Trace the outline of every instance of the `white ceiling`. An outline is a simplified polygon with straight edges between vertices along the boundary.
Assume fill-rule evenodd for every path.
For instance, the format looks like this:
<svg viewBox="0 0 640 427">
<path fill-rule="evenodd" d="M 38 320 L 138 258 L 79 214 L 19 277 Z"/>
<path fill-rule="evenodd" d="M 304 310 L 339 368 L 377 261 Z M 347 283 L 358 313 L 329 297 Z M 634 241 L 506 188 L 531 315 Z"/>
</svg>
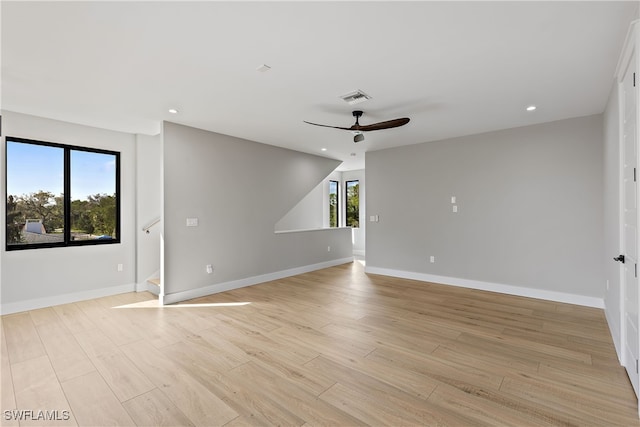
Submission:
<svg viewBox="0 0 640 427">
<path fill-rule="evenodd" d="M 364 152 L 373 150 L 599 113 L 604 111 L 620 49 L 628 26 L 637 9 L 637 1 L 617 2 L 255 2 L 2 2 L 2 109 L 134 133 L 157 134 L 163 119 L 243 138 L 344 160 L 341 170 L 364 168 Z M 366 133 L 366 141 L 355 145 L 349 132 L 307 125 L 302 120 L 347 127 L 353 124 L 352 109 L 364 109 L 363 124 L 409 116 L 412 122 L 402 128 Z M 358 88 L 374 98 L 353 108 L 338 97 Z M 273 67 L 266 74 L 255 71 L 262 63 Z M 529 103 L 539 106 L 532 114 L 524 110 Z M 177 115 L 168 114 L 169 107 L 181 110 Z"/>
</svg>

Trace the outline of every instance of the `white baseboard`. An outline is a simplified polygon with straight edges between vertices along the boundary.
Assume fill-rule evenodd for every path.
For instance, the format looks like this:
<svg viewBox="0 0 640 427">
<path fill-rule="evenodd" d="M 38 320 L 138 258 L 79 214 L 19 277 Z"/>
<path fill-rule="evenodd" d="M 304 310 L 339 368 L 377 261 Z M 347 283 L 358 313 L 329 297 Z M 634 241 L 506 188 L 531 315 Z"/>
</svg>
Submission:
<svg viewBox="0 0 640 427">
<path fill-rule="evenodd" d="M 213 294 L 267 282 L 326 268 L 351 262 L 353 262 L 353 257 L 349 257 L 340 259 L 279 271 L 232 281 L 220 283 L 200 288 L 167 294 L 162 297 L 162 301 L 163 305 L 175 303 Z"/>
<path fill-rule="evenodd" d="M 156 270 L 155 272 L 147 277 L 143 283 L 136 283 L 136 292 L 143 292 L 147 291 L 155 295 L 159 295 L 160 290 L 158 286 L 150 283 L 148 281 L 160 277 L 160 270 Z"/>
<path fill-rule="evenodd" d="M 621 332 L 619 326 L 619 322 L 616 322 L 610 317 L 614 315 L 611 311 L 606 305 L 606 300 L 605 303 L 605 316 L 616 352 L 619 361 L 622 366 L 622 350 L 621 339 L 622 341 Z"/>
<path fill-rule="evenodd" d="M 58 305 L 65 304 L 113 295 L 136 291 L 136 283 L 96 289 L 59 295 L 8 303 L 2 303 L 0 313 L 2 315 L 15 313 Z"/>
<path fill-rule="evenodd" d="M 160 290 L 159 286 L 146 282 L 142 283 L 136 283 L 135 287 L 135 291 L 138 292 L 149 292 L 157 296 L 158 295 Z"/>
<path fill-rule="evenodd" d="M 539 299 L 604 309 L 604 300 L 600 298 L 524 287 L 511 285 L 488 282 L 444 276 L 390 269 L 370 266 L 365 266 L 365 273 L 382 275 L 447 285 L 494 292 Z"/>
</svg>

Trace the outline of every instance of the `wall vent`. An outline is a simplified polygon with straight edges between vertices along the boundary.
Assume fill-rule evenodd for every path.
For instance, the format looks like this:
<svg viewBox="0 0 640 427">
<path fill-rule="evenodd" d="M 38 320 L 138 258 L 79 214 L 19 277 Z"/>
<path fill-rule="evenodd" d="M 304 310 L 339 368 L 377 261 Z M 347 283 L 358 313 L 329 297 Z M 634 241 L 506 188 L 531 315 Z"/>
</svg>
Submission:
<svg viewBox="0 0 640 427">
<path fill-rule="evenodd" d="M 346 102 L 351 105 L 353 105 L 361 103 L 370 99 L 372 99 L 373 98 L 360 90 L 357 90 L 341 96 L 339 97 L 344 100 Z"/>
</svg>

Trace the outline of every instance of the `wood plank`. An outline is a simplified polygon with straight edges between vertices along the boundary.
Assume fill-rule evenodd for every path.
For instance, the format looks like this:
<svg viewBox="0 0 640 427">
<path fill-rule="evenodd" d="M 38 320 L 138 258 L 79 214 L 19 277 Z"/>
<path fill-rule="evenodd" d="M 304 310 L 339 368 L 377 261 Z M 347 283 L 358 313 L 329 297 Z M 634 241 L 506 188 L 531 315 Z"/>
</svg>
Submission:
<svg viewBox="0 0 640 427">
<path fill-rule="evenodd" d="M 432 355 L 415 353 L 408 350 L 404 351 L 398 351 L 397 349 L 381 347 L 376 350 L 367 356 L 368 359 L 375 360 L 383 364 L 400 366 L 410 371 L 416 372 L 446 384 L 455 384 L 459 383 L 468 384 L 489 388 L 497 390 L 500 386 L 503 380 L 503 376 L 492 372 L 486 372 L 472 367 L 462 366 L 452 361 Z"/>
<path fill-rule="evenodd" d="M 152 390 L 155 386 L 147 378 L 122 352 L 116 352 L 98 356 L 91 359 L 96 368 L 121 403 Z"/>
<path fill-rule="evenodd" d="M 84 331 L 73 334 L 76 340 L 82 348 L 85 353 L 91 358 L 120 352 L 118 346 L 100 329 L 94 329 L 96 330 Z"/>
<path fill-rule="evenodd" d="M 148 392 L 127 401 L 122 404 L 132 418 L 137 426 L 148 426 L 150 427 L 163 426 L 171 427 L 176 426 L 195 426 L 181 410 L 177 408 L 159 389 L 155 388 Z"/>
<path fill-rule="evenodd" d="M 523 374 L 519 375 L 508 374 L 505 378 L 500 390 L 511 395 L 534 402 L 538 406 L 547 408 L 551 411 L 566 413 L 570 422 L 583 425 L 589 424 L 612 425 L 634 425 L 638 423 L 637 410 L 637 403 L 629 406 L 627 401 L 605 401 L 597 393 L 589 393 L 586 389 L 579 387 L 561 387 L 554 381 L 536 376 Z M 607 405 L 612 412 L 603 413 L 600 409 L 602 405 Z M 630 411 L 636 413 L 630 416 Z"/>
<path fill-rule="evenodd" d="M 231 408 L 239 414 L 242 419 L 252 420 L 252 423 L 263 425 L 298 425 L 304 422 L 293 414 L 283 405 L 267 396 L 261 394 L 259 388 L 221 373 L 247 363 L 235 364 L 230 366 L 224 358 L 222 364 L 215 363 L 215 359 L 211 359 L 220 350 L 207 346 L 203 347 L 187 343 L 183 347 L 182 343 L 160 349 L 162 353 L 189 372 L 202 384 L 214 394 L 219 397 Z"/>
<path fill-rule="evenodd" d="M 120 403 L 109 387 L 98 372 L 92 372 L 61 383 L 63 389 L 66 395 L 79 424 L 87 426 L 131 426 L 135 425 L 134 421 Z"/>
<path fill-rule="evenodd" d="M 187 340 L 176 344 L 164 347 L 160 351 L 161 353 L 177 363 L 188 369 L 197 369 L 203 366 L 212 367 L 216 368 L 211 372 L 225 372 L 243 364 L 250 360 L 249 356 L 244 359 L 235 358 L 224 352 L 223 348 L 217 349 L 207 345 L 203 345 Z"/>
<path fill-rule="evenodd" d="M 221 425 L 237 417 L 238 413 L 234 411 L 223 401 L 212 393 L 188 372 L 178 366 L 165 356 L 160 353 L 154 346 L 144 341 L 123 345 L 121 348 L 130 360 L 145 374 L 147 378 L 167 396 L 171 401 L 197 425 Z"/>
<path fill-rule="evenodd" d="M 576 370 L 570 370 L 554 367 L 544 363 L 539 366 L 538 374 L 539 378 L 562 383 L 562 387 L 580 390 L 605 401 L 609 401 L 614 404 L 622 404 L 630 408 L 635 408 L 638 401 L 623 388 L 619 386 L 629 381 L 624 373 L 624 369 L 621 365 L 618 368 L 619 375 L 612 381 L 608 378 L 604 379 L 592 375 L 588 375 Z M 618 378 L 618 384 L 615 383 Z"/>
<path fill-rule="evenodd" d="M 339 364 L 357 373 L 371 376 L 373 378 L 391 385 L 413 396 L 426 400 L 440 382 L 425 375 L 413 371 L 409 371 L 401 367 L 382 363 L 367 358 L 349 357 L 343 357 L 334 355 L 323 355 L 307 363 L 306 366 L 315 367 L 319 360 L 326 358 L 331 361 Z"/>
<path fill-rule="evenodd" d="M 17 409 L 29 411 L 46 411 L 55 412 L 55 418 L 61 418 L 55 421 L 55 425 L 72 426 L 77 425 L 75 417 L 47 356 L 43 356 L 16 363 L 11 365 Z M 31 419 L 20 420 L 20 425 L 52 425 L 52 420 L 31 417 Z M 64 415 L 68 413 L 68 418 Z"/>
<path fill-rule="evenodd" d="M 402 383 L 395 381 L 388 377 L 386 381 L 381 380 L 379 376 L 374 376 L 364 373 L 323 356 L 320 356 L 304 365 L 333 379 L 336 383 L 340 383 L 348 387 L 368 394 L 372 397 L 376 397 L 382 400 L 402 400 L 406 404 L 418 407 L 422 406 L 431 393 L 436 387 L 436 382 L 431 380 L 426 377 L 421 377 L 425 382 L 425 387 L 428 391 L 423 394 L 417 394 L 407 390 Z"/>
<path fill-rule="evenodd" d="M 470 425 L 469 419 L 460 414 L 452 414 L 434 413 L 434 407 L 430 407 L 426 402 L 422 402 L 422 407 L 411 406 L 400 400 L 381 400 L 367 393 L 337 383 L 321 395 L 321 399 L 343 410 L 363 422 L 370 425 Z"/>
<path fill-rule="evenodd" d="M 348 414 L 341 408 L 331 405 L 292 382 L 282 378 L 278 375 L 257 365 L 253 362 L 249 362 L 232 370 L 228 374 L 233 380 L 241 384 L 246 388 L 251 388 L 251 384 L 260 384 L 261 392 L 271 396 L 275 401 L 286 403 L 287 409 L 306 422 L 316 426 L 355 426 L 366 425 L 361 420 Z"/>
<path fill-rule="evenodd" d="M 29 314 L 26 312 L 7 316 L 3 316 L 3 329 L 7 347 L 7 351 L 11 364 L 45 356 L 46 352 Z"/>
<path fill-rule="evenodd" d="M 349 342 L 356 342 L 368 346 L 364 348 L 369 350 L 365 355 L 372 351 L 379 345 L 396 346 L 426 353 L 431 353 L 438 347 L 440 342 L 453 340 L 442 335 L 433 335 L 423 329 L 419 330 L 412 334 L 399 331 L 392 332 L 387 329 L 374 326 L 367 324 L 364 322 L 350 322 L 349 324 L 339 323 L 341 324 L 332 323 L 320 329 L 330 337 L 346 339 Z M 416 340 L 416 333 L 420 333 L 420 338 Z M 452 336 L 457 337 L 460 333 L 456 333 Z"/>
<path fill-rule="evenodd" d="M 507 336 L 500 334 L 486 334 L 488 333 L 476 334 L 464 333 L 458 339 L 459 341 L 486 347 L 493 347 L 500 351 L 512 352 L 526 356 L 531 357 L 535 356 L 536 360 L 549 360 L 560 359 L 569 360 L 576 363 L 591 364 L 591 355 L 587 353 L 572 350 L 536 341 L 532 341 L 517 337 Z"/>
<path fill-rule="evenodd" d="M 145 338 L 140 332 L 140 328 L 135 327 L 126 315 L 126 309 L 107 309 L 99 300 L 87 300 L 75 304 L 87 317 L 91 318 L 100 330 L 110 338 L 116 345 L 120 345 L 139 340 Z"/>
<path fill-rule="evenodd" d="M 65 304 L 53 307 L 55 311 L 62 320 L 69 330 L 73 333 L 95 329 L 96 325 L 85 315 L 77 304 Z"/>
<path fill-rule="evenodd" d="M 498 392 L 479 390 L 464 390 L 441 383 L 429 397 L 429 403 L 438 406 L 442 412 L 448 412 L 454 414 L 463 414 L 470 419 L 465 425 L 508 426 L 530 426 L 534 427 L 545 426 L 571 426 L 563 419 L 555 418 L 551 415 L 544 413 L 534 406 L 529 406 L 525 403 L 510 399 Z"/>
<path fill-rule="evenodd" d="M 540 364 L 537 360 L 512 352 L 500 352 L 492 351 L 483 346 L 458 341 L 442 343 L 432 354 L 437 357 L 454 361 L 469 366 L 475 366 L 481 364 L 486 367 L 491 366 L 490 370 L 501 369 L 505 371 L 528 372 L 537 372 Z"/>
<path fill-rule="evenodd" d="M 182 351 L 180 344 L 164 348 L 160 351 L 195 377 L 198 381 L 214 394 L 219 397 L 243 419 L 251 420 L 251 424 L 264 425 L 299 425 L 305 422 L 287 409 L 286 404 L 282 404 L 262 393 L 259 387 L 231 375 L 220 373 L 225 367 L 210 362 L 208 351 Z"/>
<path fill-rule="evenodd" d="M 62 319 L 60 318 L 52 307 L 43 308 L 29 311 L 29 314 L 35 326 L 52 323 L 62 322 Z"/>
<path fill-rule="evenodd" d="M 302 347 L 310 357 L 308 359 L 298 361 L 301 363 L 305 363 L 321 354 L 336 354 L 347 357 L 361 357 L 365 356 L 377 348 L 369 343 L 363 344 L 356 341 L 338 337 L 336 338 L 328 336 L 319 332 L 314 334 L 308 333 L 303 333 L 287 327 L 283 327 L 269 334 L 270 338 L 279 342 L 288 342 L 287 348 L 295 348 Z M 300 344 L 296 345 L 297 341 Z"/>
<path fill-rule="evenodd" d="M 44 323 L 37 326 L 36 328 L 58 378 L 60 382 L 95 371 L 95 368 L 74 337 L 64 324 L 61 322 Z"/>
<path fill-rule="evenodd" d="M 8 410 L 17 409 L 14 390 L 13 380 L 5 337 L 4 329 L 0 317 L 0 408 L 3 410 Z M 11 426 L 18 426 L 20 422 L 16 419 L 11 417 L 8 418 L 3 416 L 2 425 Z"/>
</svg>

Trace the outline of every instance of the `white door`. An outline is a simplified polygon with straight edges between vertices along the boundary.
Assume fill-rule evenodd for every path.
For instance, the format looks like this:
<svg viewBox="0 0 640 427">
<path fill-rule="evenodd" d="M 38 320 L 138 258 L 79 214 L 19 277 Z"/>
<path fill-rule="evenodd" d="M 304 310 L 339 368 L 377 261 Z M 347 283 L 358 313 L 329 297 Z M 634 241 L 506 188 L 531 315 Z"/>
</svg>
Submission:
<svg viewBox="0 0 640 427">
<path fill-rule="evenodd" d="M 637 120 L 637 109 L 635 81 L 635 55 L 631 55 L 623 74 L 620 87 L 622 128 L 622 183 L 623 187 L 622 198 L 623 225 L 622 234 L 622 255 L 616 259 L 623 262 L 622 290 L 623 300 L 623 333 L 624 347 L 623 362 L 633 386 L 635 393 L 639 396 L 639 380 L 638 367 L 640 334 L 639 321 L 638 265 L 638 225 L 637 186 L 638 174 L 637 165 L 638 161 Z"/>
</svg>

